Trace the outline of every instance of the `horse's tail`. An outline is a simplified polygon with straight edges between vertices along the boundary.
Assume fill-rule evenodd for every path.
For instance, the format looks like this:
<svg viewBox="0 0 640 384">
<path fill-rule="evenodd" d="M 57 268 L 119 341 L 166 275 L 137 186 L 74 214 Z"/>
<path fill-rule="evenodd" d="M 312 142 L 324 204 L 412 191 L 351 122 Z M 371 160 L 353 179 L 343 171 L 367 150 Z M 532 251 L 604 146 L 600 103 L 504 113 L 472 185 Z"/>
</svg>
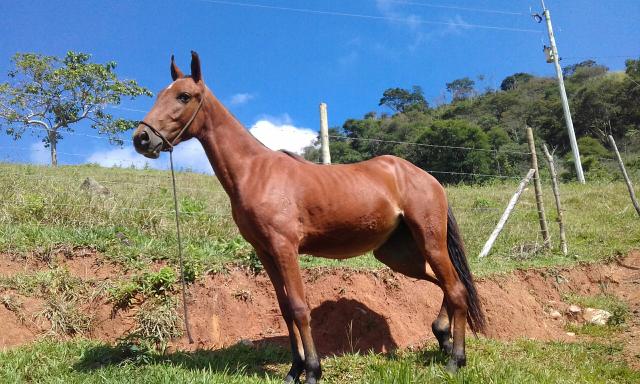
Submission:
<svg viewBox="0 0 640 384">
<path fill-rule="evenodd" d="M 474 334 L 478 332 L 484 332 L 486 322 L 482 308 L 469 266 L 465 254 L 465 250 L 458 226 L 450 206 L 448 209 L 447 234 L 447 245 L 449 256 L 460 279 L 466 288 L 468 309 L 467 316 L 467 321 Z"/>
</svg>

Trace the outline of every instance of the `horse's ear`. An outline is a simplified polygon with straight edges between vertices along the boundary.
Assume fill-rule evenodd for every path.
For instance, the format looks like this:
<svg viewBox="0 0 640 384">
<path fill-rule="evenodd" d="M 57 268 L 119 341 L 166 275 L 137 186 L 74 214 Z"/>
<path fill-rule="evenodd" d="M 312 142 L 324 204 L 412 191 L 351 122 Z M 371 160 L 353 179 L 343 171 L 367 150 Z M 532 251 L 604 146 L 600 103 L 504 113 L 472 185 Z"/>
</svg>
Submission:
<svg viewBox="0 0 640 384">
<path fill-rule="evenodd" d="M 173 80 L 174 81 L 180 78 L 184 77 L 184 75 L 180 69 L 179 69 L 175 63 L 174 59 L 174 55 L 172 53 L 171 58 L 171 63 L 170 67 L 171 71 L 171 76 Z"/>
<path fill-rule="evenodd" d="M 191 51 L 192 58 L 191 63 L 191 76 L 192 78 L 196 83 L 202 80 L 201 69 L 200 60 L 198 55 L 195 51 Z"/>
</svg>

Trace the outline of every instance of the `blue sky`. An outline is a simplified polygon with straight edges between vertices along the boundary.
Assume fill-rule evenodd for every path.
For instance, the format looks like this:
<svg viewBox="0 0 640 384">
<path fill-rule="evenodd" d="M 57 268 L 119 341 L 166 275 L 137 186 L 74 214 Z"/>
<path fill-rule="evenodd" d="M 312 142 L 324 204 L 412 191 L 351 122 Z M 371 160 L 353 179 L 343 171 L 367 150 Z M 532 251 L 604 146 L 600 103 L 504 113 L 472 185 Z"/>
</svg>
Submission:
<svg viewBox="0 0 640 384">
<path fill-rule="evenodd" d="M 1 2 L 0 81 L 4 81 L 13 54 L 18 51 L 62 55 L 69 50 L 89 52 L 98 63 L 115 59 L 119 76 L 135 79 L 155 92 L 169 84 L 169 56 L 174 53 L 180 66 L 188 72 L 190 49 L 197 50 L 201 57 L 205 82 L 245 125 L 270 146 L 297 149 L 312 136 L 318 125 L 318 103 L 328 103 L 330 126 L 341 125 L 346 118 L 359 117 L 370 111 L 384 112 L 377 104 L 382 92 L 388 87 L 421 85 L 432 105 L 446 96 L 445 83 L 463 76 L 473 77 L 480 88 L 498 86 L 503 78 L 517 71 L 553 76 L 553 66 L 545 63 L 541 47 L 547 42 L 545 24 L 536 24 L 528 13 L 541 11 L 539 1 L 501 0 L 473 1 L 451 0 L 351 0 L 302 1 L 284 0 L 84 1 L 48 1 Z M 592 57 L 614 70 L 623 69 L 626 56 L 640 57 L 640 0 L 546 0 L 551 13 L 564 66 Z M 146 161 L 127 147 L 118 150 L 104 141 L 81 136 L 68 136 L 59 144 L 60 163 L 68 164 L 96 161 L 105 164 L 142 164 Z M 27 135 L 16 143 L 3 134 L 0 138 L 0 161 L 45 162 L 48 154 L 40 148 L 38 137 Z M 178 158 L 183 166 L 205 171 L 210 169 L 195 142 L 178 149 Z M 132 119 L 141 119 L 153 103 L 152 97 L 124 103 L 123 108 L 110 112 Z M 77 132 L 91 134 L 82 124 Z M 165 166 L 162 160 L 155 165 Z"/>
</svg>

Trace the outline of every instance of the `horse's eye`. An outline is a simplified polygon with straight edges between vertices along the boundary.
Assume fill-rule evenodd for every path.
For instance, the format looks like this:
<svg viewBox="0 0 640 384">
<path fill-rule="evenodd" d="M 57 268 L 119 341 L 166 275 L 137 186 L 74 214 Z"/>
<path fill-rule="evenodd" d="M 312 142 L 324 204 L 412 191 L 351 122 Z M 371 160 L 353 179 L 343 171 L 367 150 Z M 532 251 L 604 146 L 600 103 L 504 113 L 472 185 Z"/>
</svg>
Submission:
<svg viewBox="0 0 640 384">
<path fill-rule="evenodd" d="M 190 94 L 186 93 L 182 93 L 178 95 L 177 99 L 182 103 L 186 104 L 190 100 L 191 96 Z"/>
</svg>

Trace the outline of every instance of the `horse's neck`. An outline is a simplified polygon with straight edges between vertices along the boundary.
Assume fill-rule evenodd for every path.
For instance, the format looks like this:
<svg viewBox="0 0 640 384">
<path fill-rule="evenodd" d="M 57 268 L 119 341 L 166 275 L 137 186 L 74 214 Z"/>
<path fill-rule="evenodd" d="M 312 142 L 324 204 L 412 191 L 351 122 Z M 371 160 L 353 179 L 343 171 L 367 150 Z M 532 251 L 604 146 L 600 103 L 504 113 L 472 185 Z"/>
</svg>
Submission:
<svg viewBox="0 0 640 384">
<path fill-rule="evenodd" d="M 252 162 L 251 160 L 257 156 L 263 156 L 273 152 L 261 143 L 217 100 L 213 94 L 208 93 L 208 101 L 203 106 L 206 118 L 202 131 L 198 137 L 217 176 L 226 192 L 232 197 L 238 193 L 241 188 L 242 183 L 249 175 Z"/>
</svg>

